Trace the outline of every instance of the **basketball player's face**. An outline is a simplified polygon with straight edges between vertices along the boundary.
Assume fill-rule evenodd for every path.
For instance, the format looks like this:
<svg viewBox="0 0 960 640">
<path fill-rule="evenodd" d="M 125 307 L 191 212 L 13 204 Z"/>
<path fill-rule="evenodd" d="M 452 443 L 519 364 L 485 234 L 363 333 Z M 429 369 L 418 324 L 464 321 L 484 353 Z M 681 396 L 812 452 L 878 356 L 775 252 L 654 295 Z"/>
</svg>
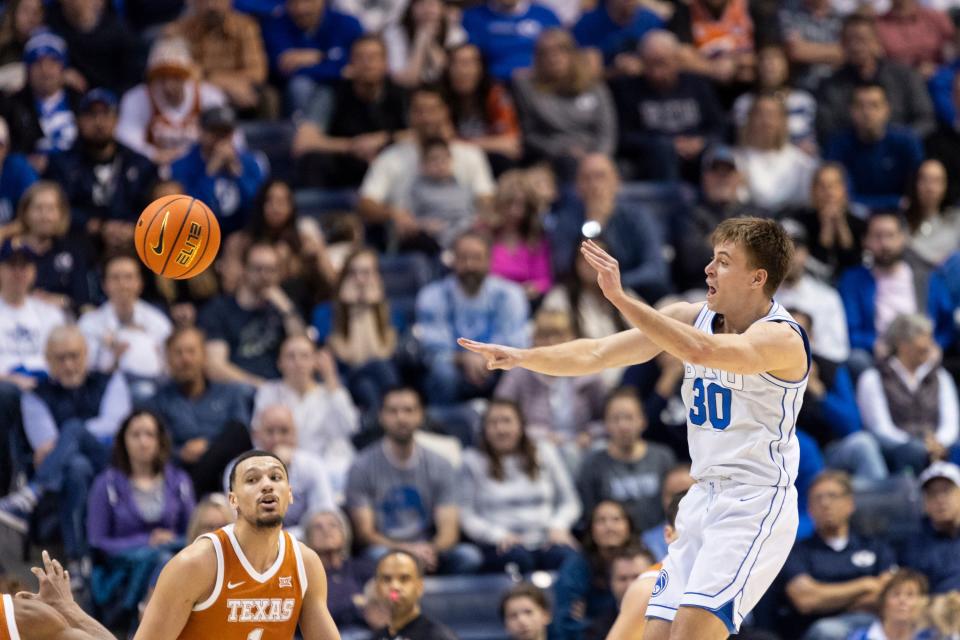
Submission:
<svg viewBox="0 0 960 640">
<path fill-rule="evenodd" d="M 732 242 L 724 242 L 714 247 L 714 257 L 705 269 L 707 289 L 708 289 L 706 300 L 709 308 L 716 313 L 723 314 L 729 310 L 736 309 L 744 304 L 744 299 L 755 287 L 757 270 L 750 267 L 745 250 Z"/>
<path fill-rule="evenodd" d="M 230 495 L 230 504 L 238 513 L 238 519 L 242 519 L 256 528 L 271 528 L 281 526 L 286 511 L 293 499 L 287 476 L 281 464 L 273 457 L 253 457 L 242 461 L 236 472 L 234 485 Z"/>
<path fill-rule="evenodd" d="M 504 606 L 504 624 L 511 640 L 538 640 L 545 637 L 547 627 L 551 620 L 550 614 L 530 598 L 525 596 L 511 598 Z"/>
</svg>

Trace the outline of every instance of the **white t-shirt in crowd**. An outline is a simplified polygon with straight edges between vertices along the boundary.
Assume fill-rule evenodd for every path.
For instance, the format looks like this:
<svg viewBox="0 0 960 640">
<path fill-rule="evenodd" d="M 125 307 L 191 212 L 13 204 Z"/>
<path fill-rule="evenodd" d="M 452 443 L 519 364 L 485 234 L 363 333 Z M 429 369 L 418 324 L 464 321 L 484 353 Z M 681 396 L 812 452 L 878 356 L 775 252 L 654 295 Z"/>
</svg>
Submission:
<svg viewBox="0 0 960 640">
<path fill-rule="evenodd" d="M 88 362 L 91 369 L 106 372 L 113 371 L 115 356 L 107 344 L 111 338 L 129 345 L 120 360 L 119 369 L 125 373 L 148 378 L 157 378 L 164 373 L 164 343 L 172 331 L 172 324 L 165 314 L 153 306 L 138 300 L 134 305 L 132 323 L 127 325 L 121 324 L 111 303 L 107 302 L 98 308 L 84 314 L 77 323 L 87 341 L 89 352 Z"/>
<path fill-rule="evenodd" d="M 0 298 L 0 373 L 8 373 L 18 368 L 38 372 L 47 370 L 44 354 L 45 346 L 48 336 L 53 329 L 66 323 L 66 317 L 61 309 L 35 297 L 28 297 L 21 306 L 13 307 Z"/>
</svg>

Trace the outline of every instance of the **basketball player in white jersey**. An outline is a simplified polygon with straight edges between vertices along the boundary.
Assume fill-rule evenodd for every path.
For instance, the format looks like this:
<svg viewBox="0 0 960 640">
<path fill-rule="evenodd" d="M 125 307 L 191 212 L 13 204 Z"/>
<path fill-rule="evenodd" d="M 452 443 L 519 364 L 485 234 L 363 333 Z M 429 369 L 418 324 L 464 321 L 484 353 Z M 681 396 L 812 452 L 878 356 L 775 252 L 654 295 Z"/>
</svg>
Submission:
<svg viewBox="0 0 960 640">
<path fill-rule="evenodd" d="M 688 437 L 695 484 L 681 502 L 677 523 L 678 540 L 671 545 L 648 605 L 644 640 L 719 640 L 737 632 L 742 622 L 776 577 L 794 542 L 798 518 L 795 482 L 799 456 L 794 426 L 808 378 L 809 346 L 804 332 L 772 297 L 790 266 L 792 244 L 776 221 L 737 217 L 721 223 L 713 234 L 714 257 L 705 270 L 708 291 L 705 304 L 676 303 L 659 311 L 623 293 L 617 261 L 588 240 L 580 251 L 598 273 L 598 281 L 606 297 L 636 328 L 600 339 L 575 341 L 543 348 L 517 349 L 459 339 L 461 346 L 486 356 L 488 368 L 507 369 L 518 366 L 554 376 L 579 375 L 646 362 L 664 350 L 686 363 L 682 394 L 687 409 Z"/>
<path fill-rule="evenodd" d="M 292 640 L 298 625 L 305 640 L 339 640 L 339 635 L 328 609 L 326 576 L 317 554 L 282 530 L 282 521 L 292 497 L 285 465 L 275 455 L 255 449 L 240 456 L 231 470 L 229 502 L 238 513 L 236 523 L 200 537 L 170 560 L 163 569 L 134 640 Z"/>
</svg>

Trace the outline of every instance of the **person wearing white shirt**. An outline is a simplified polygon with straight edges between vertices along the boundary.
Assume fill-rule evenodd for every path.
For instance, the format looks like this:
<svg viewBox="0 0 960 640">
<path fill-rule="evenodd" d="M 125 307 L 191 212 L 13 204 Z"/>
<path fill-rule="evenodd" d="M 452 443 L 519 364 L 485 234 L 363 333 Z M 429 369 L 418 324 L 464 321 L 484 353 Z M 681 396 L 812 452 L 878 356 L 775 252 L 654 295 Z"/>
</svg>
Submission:
<svg viewBox="0 0 960 640">
<path fill-rule="evenodd" d="M 172 324 L 162 311 L 140 300 L 143 284 L 138 261 L 131 256 L 119 255 L 108 259 L 104 267 L 103 287 L 108 299 L 103 305 L 84 314 L 79 320 L 78 325 L 88 344 L 91 369 L 103 372 L 121 371 L 134 377 L 152 379 L 160 377 L 164 372 L 164 344 L 172 329 Z"/>
<path fill-rule="evenodd" d="M 355 454 L 350 438 L 359 428 L 359 414 L 347 390 L 342 386 L 332 356 L 325 350 L 318 351 L 313 342 L 305 336 L 292 336 L 282 343 L 277 365 L 283 376 L 281 380 L 267 382 L 258 389 L 254 405 L 255 417 L 270 406 L 281 405 L 291 410 L 298 434 L 299 449 L 319 457 L 335 496 L 340 499 L 343 494 L 347 472 Z M 320 373 L 322 384 L 317 382 L 316 373 Z"/>
<path fill-rule="evenodd" d="M 884 342 L 892 355 L 861 375 L 857 385 L 857 402 L 865 427 L 876 435 L 894 473 L 911 466 L 918 474 L 929 462 L 946 459 L 949 448 L 956 443 L 960 434 L 960 403 L 953 378 L 940 365 L 940 354 L 933 337 L 932 322 L 923 315 L 905 314 L 896 317 L 887 329 Z"/>
</svg>

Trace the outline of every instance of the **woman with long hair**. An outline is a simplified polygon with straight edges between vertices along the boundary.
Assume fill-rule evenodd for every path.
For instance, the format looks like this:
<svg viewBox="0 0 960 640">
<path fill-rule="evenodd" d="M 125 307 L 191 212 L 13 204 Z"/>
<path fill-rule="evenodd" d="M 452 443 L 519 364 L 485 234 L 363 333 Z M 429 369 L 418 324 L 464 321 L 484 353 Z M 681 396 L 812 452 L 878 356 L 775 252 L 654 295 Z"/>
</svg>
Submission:
<svg viewBox="0 0 960 640">
<path fill-rule="evenodd" d="M 939 267 L 954 252 L 960 249 L 960 209 L 944 207 L 947 190 L 947 175 L 945 167 L 939 160 L 929 159 L 922 163 L 910 184 L 905 213 L 911 236 L 910 248 L 923 260 L 933 267 Z"/>
<path fill-rule="evenodd" d="M 786 107 L 783 101 L 776 93 L 766 92 L 756 96 L 749 110 L 746 123 L 742 131 L 740 144 L 735 151 L 737 166 L 745 178 L 749 202 L 771 213 L 775 213 L 788 206 L 800 206 L 809 203 L 811 181 L 817 164 L 812 157 L 790 142 Z"/>
<path fill-rule="evenodd" d="M 495 170 L 502 170 L 520 158 L 522 149 L 519 123 L 516 111 L 508 91 L 489 74 L 479 49 L 476 45 L 468 43 L 451 49 L 449 53 L 449 63 L 442 80 L 445 101 L 449 106 L 457 136 L 478 146 L 488 155 Z"/>
<path fill-rule="evenodd" d="M 447 50 L 466 42 L 467 36 L 455 13 L 446 8 L 443 0 L 411 0 L 400 23 L 386 27 L 383 35 L 388 55 L 388 64 L 394 81 L 399 85 L 410 88 L 439 80 L 447 65 L 448 57 Z"/>
<path fill-rule="evenodd" d="M 490 272 L 522 285 L 530 300 L 539 300 L 552 287 L 551 260 L 550 248 L 544 230 L 540 203 L 525 173 L 520 170 L 510 170 L 499 177 L 494 208 L 496 218 L 493 222 Z"/>
<path fill-rule="evenodd" d="M 115 438 L 111 465 L 95 479 L 89 496 L 86 522 L 89 545 L 96 553 L 92 587 L 95 600 L 100 607 L 119 598 L 119 612 L 132 613 L 145 593 L 154 568 L 168 560 L 184 543 L 184 535 L 195 501 L 192 482 L 186 473 L 171 463 L 171 438 L 161 419 L 150 411 L 138 410 L 130 414 L 122 424 Z"/>
<path fill-rule="evenodd" d="M 44 24 L 45 14 L 42 0 L 12 0 L 6 3 L 0 23 L 0 67 L 13 64 L 22 64 L 23 52 L 26 43 L 32 33 Z M 20 85 L 17 89 L 21 88 L 25 79 L 25 72 L 21 79 Z"/>
<path fill-rule="evenodd" d="M 541 34 L 535 49 L 533 66 L 529 73 L 518 73 L 514 80 L 513 87 L 522 128 L 526 155 L 533 159 L 546 159 L 554 165 L 562 179 L 572 177 L 578 160 L 588 153 L 595 152 L 612 155 L 616 148 L 617 138 L 615 109 L 610 92 L 600 78 L 591 73 L 569 32 L 562 29 L 548 29 Z"/>
<path fill-rule="evenodd" d="M 559 568 L 576 544 L 569 531 L 581 515 L 580 503 L 573 482 L 555 447 L 546 441 L 536 441 L 528 436 L 523 415 L 518 405 L 510 400 L 493 399 L 484 415 L 479 446 L 464 452 L 462 474 L 466 497 L 461 513 L 461 524 L 466 534 L 481 546 L 487 571 L 501 571 L 508 563 L 515 563 L 521 573 Z"/>
</svg>

